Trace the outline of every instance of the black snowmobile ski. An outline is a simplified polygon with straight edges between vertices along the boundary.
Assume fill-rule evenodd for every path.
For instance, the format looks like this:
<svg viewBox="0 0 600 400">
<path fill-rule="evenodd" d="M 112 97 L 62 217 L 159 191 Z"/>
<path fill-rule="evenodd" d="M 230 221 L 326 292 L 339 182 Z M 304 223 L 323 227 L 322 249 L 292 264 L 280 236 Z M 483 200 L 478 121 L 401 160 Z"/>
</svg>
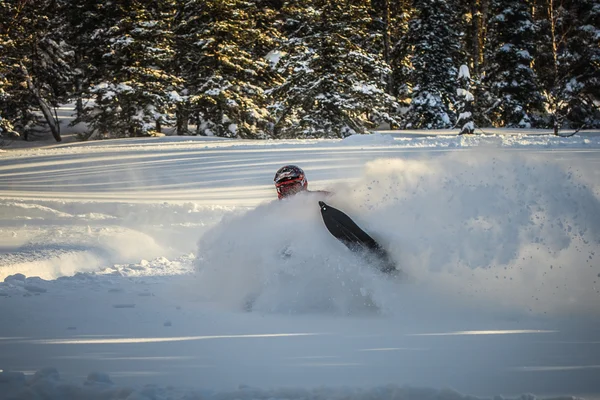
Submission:
<svg viewBox="0 0 600 400">
<path fill-rule="evenodd" d="M 375 256 L 379 263 L 381 271 L 387 273 L 391 273 L 397 271 L 396 267 L 385 250 L 380 244 L 364 231 L 347 215 L 341 211 L 319 200 L 322 217 L 325 225 L 329 232 L 351 250 L 357 252 L 363 252 Z"/>
</svg>

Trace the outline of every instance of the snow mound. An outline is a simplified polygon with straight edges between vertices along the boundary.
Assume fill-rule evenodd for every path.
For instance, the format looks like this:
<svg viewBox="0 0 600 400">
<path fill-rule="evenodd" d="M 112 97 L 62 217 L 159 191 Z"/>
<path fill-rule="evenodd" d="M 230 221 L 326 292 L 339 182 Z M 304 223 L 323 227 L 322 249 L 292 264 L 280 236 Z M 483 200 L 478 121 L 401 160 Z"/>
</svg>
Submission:
<svg viewBox="0 0 600 400">
<path fill-rule="evenodd" d="M 38 276 L 27 276 L 23 273 L 16 273 L 5 277 L 3 282 L 0 282 L 0 296 L 4 297 L 13 296 L 29 296 L 47 293 L 60 293 L 69 288 L 75 288 L 84 283 L 88 284 L 103 285 L 113 288 L 123 283 L 123 278 L 146 278 L 184 275 L 193 273 L 195 256 L 189 253 L 171 260 L 164 257 L 159 257 L 149 260 L 142 260 L 138 263 L 118 264 L 88 272 L 83 269 L 70 271 L 70 273 L 52 280 L 43 279 Z M 58 266 L 65 272 L 65 266 Z M 25 268 L 14 268 L 21 270 L 28 270 Z M 34 269 L 31 274 L 39 272 Z"/>
<path fill-rule="evenodd" d="M 393 144 L 395 140 L 393 136 L 379 133 L 376 132 L 371 134 L 359 134 L 351 135 L 343 139 L 341 143 L 347 145 L 386 145 Z"/>
<path fill-rule="evenodd" d="M 104 226 L 93 229 L 87 226 L 72 226 L 68 228 L 56 226 L 46 226 L 45 231 L 39 231 L 33 227 L 28 230 L 21 228 L 18 234 L 24 237 L 25 243 L 16 243 L 15 246 L 0 254 L 0 264 L 3 268 L 0 272 L 0 279 L 12 274 L 21 273 L 28 275 L 36 275 L 46 279 L 54 279 L 61 276 L 70 275 L 80 271 L 93 271 L 117 261 L 124 262 L 133 262 L 145 257 L 157 257 L 165 253 L 163 246 L 146 233 L 130 229 L 113 226 Z"/>
<path fill-rule="evenodd" d="M 5 202 L 0 209 L 0 218 L 31 219 L 60 218 L 73 218 L 73 215 L 45 206 L 37 204 L 32 204 L 17 202 Z"/>
<path fill-rule="evenodd" d="M 5 254 L 0 254 L 0 263 L 2 266 L 0 273 L 0 279 L 13 274 L 21 273 L 29 276 L 33 275 L 42 277 L 46 279 L 53 279 L 62 276 L 72 275 L 78 272 L 93 271 L 106 264 L 107 260 L 102 252 L 97 249 L 74 250 L 66 248 L 41 248 L 39 249 L 27 249 Z"/>
<path fill-rule="evenodd" d="M 115 275 L 127 277 L 152 276 L 168 276 L 186 274 L 193 272 L 193 262 L 196 257 L 192 254 L 184 255 L 173 260 L 170 260 L 164 257 L 159 257 L 152 260 L 142 260 L 138 263 L 122 264 L 116 264 L 99 271 L 95 274 L 100 275 Z"/>
</svg>

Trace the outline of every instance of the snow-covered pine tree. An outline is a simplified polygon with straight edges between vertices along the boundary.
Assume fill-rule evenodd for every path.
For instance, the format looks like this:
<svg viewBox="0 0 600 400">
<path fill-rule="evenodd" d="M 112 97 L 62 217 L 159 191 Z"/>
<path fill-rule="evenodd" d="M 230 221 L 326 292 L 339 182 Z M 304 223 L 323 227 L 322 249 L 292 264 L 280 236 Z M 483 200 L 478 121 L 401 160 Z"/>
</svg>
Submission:
<svg viewBox="0 0 600 400">
<path fill-rule="evenodd" d="M 75 49 L 75 58 L 79 73 L 75 82 L 75 88 L 77 95 L 77 118 L 72 123 L 87 122 L 90 130 L 83 135 L 82 139 L 97 138 L 107 138 L 128 136 L 128 129 L 121 116 L 121 107 L 117 104 L 119 97 L 107 95 L 102 96 L 101 88 L 107 88 L 119 79 L 113 71 L 113 64 L 107 56 L 111 57 L 115 54 L 111 47 L 109 32 L 116 32 L 118 28 L 118 23 L 126 15 L 126 9 L 117 2 L 106 3 L 100 0 L 70 0 L 71 5 L 66 11 L 68 36 Z"/>
<path fill-rule="evenodd" d="M 408 78 L 411 70 L 409 57 L 411 50 L 405 41 L 407 37 L 408 27 L 408 23 L 411 17 L 413 10 L 411 0 L 372 0 L 372 4 L 375 10 L 375 15 L 380 19 L 384 34 L 387 34 L 388 38 L 384 37 L 383 48 L 384 61 L 388 64 L 391 70 L 388 80 L 388 93 L 395 96 L 401 106 L 401 111 L 407 109 L 410 102 L 410 91 L 408 83 Z"/>
<path fill-rule="evenodd" d="M 369 28 L 372 24 L 372 17 L 369 13 L 370 1 L 346 0 L 341 1 L 315 0 L 295 4 L 291 3 L 282 11 L 289 17 L 285 25 L 293 30 L 284 49 L 285 55 L 279 62 L 277 67 L 286 80 L 270 92 L 277 100 L 273 107 L 277 121 L 275 127 L 275 136 L 279 138 L 294 137 L 344 137 L 356 133 L 363 133 L 383 122 L 394 123 L 399 122 L 390 111 L 399 107 L 394 97 L 387 94 L 386 87 L 390 71 L 381 54 L 369 52 L 364 47 L 373 33 Z"/>
<path fill-rule="evenodd" d="M 94 71 L 87 94 L 92 100 L 84 105 L 83 113 L 78 120 L 87 122 L 91 128 L 86 137 L 120 137 L 143 136 L 159 132 L 163 125 L 170 123 L 173 104 L 179 97 L 175 90 L 180 81 L 169 69 L 173 57 L 171 24 L 174 10 L 171 1 L 163 0 L 149 2 L 132 0 L 133 1 L 105 2 L 98 9 L 99 15 L 91 11 L 90 16 L 102 24 L 95 29 L 91 36 L 92 50 L 86 55 L 95 62 Z"/>
<path fill-rule="evenodd" d="M 84 99 L 89 95 L 88 89 L 92 83 L 104 80 L 106 76 L 111 75 L 105 69 L 106 65 L 103 59 L 104 53 L 104 46 L 97 46 L 100 42 L 99 37 L 105 29 L 116 24 L 117 14 L 110 11 L 110 7 L 105 7 L 103 1 L 93 0 L 67 0 L 64 9 L 65 23 L 64 30 L 68 43 L 73 47 L 74 55 L 74 65 L 76 72 L 74 79 L 74 86 L 77 114 L 82 116 Z"/>
<path fill-rule="evenodd" d="M 412 69 L 409 75 L 409 84 L 411 88 L 411 102 L 406 116 L 405 128 L 424 128 L 429 129 L 450 128 L 456 124 L 456 113 L 452 106 L 456 101 L 456 83 L 458 70 L 455 65 L 462 65 L 466 61 L 461 38 L 461 33 L 463 29 L 460 24 L 457 0 L 414 0 L 415 12 L 409 24 L 409 29 L 406 40 L 406 45 L 411 51 L 410 60 Z"/>
<path fill-rule="evenodd" d="M 177 61 L 188 92 L 188 102 L 181 114 L 183 119 L 191 116 L 198 134 L 246 138 L 267 138 L 272 124 L 266 105 L 265 90 L 276 78 L 265 55 L 274 47 L 273 42 L 277 37 L 277 32 L 269 23 L 272 10 L 269 2 L 252 0 L 191 0 L 184 3 L 177 16 L 176 27 L 178 56 Z"/>
<path fill-rule="evenodd" d="M 58 10 L 60 5 L 58 1 L 45 0 L 36 2 L 26 1 L 17 2 L 0 0 L 0 44 L 0 118 L 3 131 L 23 134 L 25 139 L 41 121 L 34 111 L 41 111 L 45 123 L 57 142 L 61 141 L 60 126 L 53 108 L 65 100 L 68 95 L 72 77 L 71 58 L 72 54 L 68 45 L 64 42 L 60 28 L 62 24 Z"/>
<path fill-rule="evenodd" d="M 533 127 L 542 112 L 542 96 L 537 76 L 532 67 L 533 57 L 535 49 L 535 27 L 532 16 L 531 0 L 491 0 L 487 40 L 485 52 L 486 61 L 484 70 L 485 76 L 483 82 L 488 91 L 485 96 L 489 107 L 488 116 L 494 126 L 517 127 Z"/>
<path fill-rule="evenodd" d="M 566 81 L 564 93 L 570 100 L 565 116 L 569 126 L 576 128 L 596 128 L 600 127 L 600 74 L 600 3 L 596 0 L 565 0 L 563 7 L 569 7 L 568 20 L 563 23 L 571 28 L 566 36 L 566 46 L 560 60 L 569 73 Z"/>
<path fill-rule="evenodd" d="M 459 134 L 474 134 L 475 126 L 473 118 L 473 105 L 474 97 L 472 93 L 472 88 L 470 72 L 468 66 L 463 64 L 459 69 L 458 79 L 459 87 L 457 90 L 458 102 L 456 106 L 457 111 L 459 114 L 457 120 L 457 125 L 461 127 Z"/>
<path fill-rule="evenodd" d="M 28 105 L 31 95 L 18 83 L 22 81 L 15 76 L 18 70 L 14 67 L 15 61 L 20 58 L 18 43 L 26 33 L 21 29 L 22 24 L 17 24 L 22 15 L 16 4 L 12 1 L 0 0 L 0 20 L 4 22 L 0 23 L 0 138 L 9 136 L 18 137 L 25 126 L 27 126 L 34 117 L 30 112 Z"/>
<path fill-rule="evenodd" d="M 47 0 L 47 5 L 44 12 L 45 20 L 41 29 L 46 29 L 42 36 L 38 36 L 37 63 L 35 67 L 36 80 L 46 82 L 53 95 L 53 106 L 57 106 L 69 100 L 73 94 L 73 85 L 74 75 L 76 74 L 74 62 L 74 49 L 70 42 L 67 31 L 65 28 L 66 22 L 65 11 L 70 5 L 70 0 Z M 36 6 L 41 5 L 37 2 Z"/>
<path fill-rule="evenodd" d="M 3 55 L 0 55 L 0 139 L 10 137 L 16 138 L 20 136 L 15 127 L 14 124 L 16 117 L 15 103 L 11 99 L 12 94 L 10 93 L 11 87 L 10 89 L 11 84 L 8 79 L 7 70 L 3 61 Z M 3 48 L 5 38 L 0 34 L 0 48 Z"/>
</svg>

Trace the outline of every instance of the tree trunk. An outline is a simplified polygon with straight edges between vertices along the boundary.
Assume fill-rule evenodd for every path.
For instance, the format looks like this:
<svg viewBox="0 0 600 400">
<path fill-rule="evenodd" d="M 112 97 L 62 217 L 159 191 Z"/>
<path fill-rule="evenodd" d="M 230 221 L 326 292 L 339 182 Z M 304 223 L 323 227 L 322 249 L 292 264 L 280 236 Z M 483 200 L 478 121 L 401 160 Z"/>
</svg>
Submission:
<svg viewBox="0 0 600 400">
<path fill-rule="evenodd" d="M 383 21 L 384 25 L 383 30 L 384 52 L 384 59 L 387 65 L 391 68 L 391 45 L 390 22 L 390 0 L 383 0 Z M 388 94 L 393 94 L 394 87 L 393 80 L 393 75 L 391 72 L 388 74 L 387 81 L 386 90 Z M 390 125 L 390 130 L 395 128 L 391 122 Z"/>
<path fill-rule="evenodd" d="M 79 118 L 84 112 L 82 96 L 83 85 L 82 82 L 82 78 L 80 74 L 77 74 L 75 78 L 75 86 L 77 95 L 76 106 L 76 113 Z M 75 56 L 75 61 L 77 66 L 79 66 L 81 62 L 81 56 L 78 51 Z"/>
<path fill-rule="evenodd" d="M 383 7 L 383 19 L 384 27 L 383 31 L 384 51 L 384 58 L 385 62 L 389 64 L 391 59 L 390 28 L 390 0 L 384 0 Z"/>
<path fill-rule="evenodd" d="M 50 107 L 46 101 L 42 96 L 38 89 L 34 84 L 25 65 L 21 63 L 20 65 L 21 71 L 25 77 L 28 89 L 32 92 L 49 127 L 54 138 L 57 142 L 61 142 L 62 140 L 60 133 L 60 128 L 58 120 L 53 117 Z"/>
<path fill-rule="evenodd" d="M 553 89 L 557 90 L 560 94 L 559 85 L 560 85 L 559 81 L 558 66 L 559 66 L 558 59 L 558 45 L 556 35 L 556 21 L 553 4 L 553 0 L 547 0 L 547 17 L 550 24 L 553 65 L 552 74 L 553 72 Z M 556 99 L 556 104 L 554 107 L 554 121 L 553 126 L 555 135 L 558 136 L 562 123 L 562 116 L 558 104 L 560 104 L 560 99 Z M 550 96 L 553 96 L 552 91 L 551 92 Z"/>
<path fill-rule="evenodd" d="M 200 129 L 200 113 L 198 112 L 196 112 L 196 135 L 200 135 L 205 136 L 204 132 L 201 132 Z"/>
<path fill-rule="evenodd" d="M 553 4 L 553 0 L 547 0 L 548 10 L 547 8 L 548 15 L 548 19 L 550 23 L 551 30 L 552 46 L 553 66 L 554 80 L 557 84 L 558 76 L 558 68 L 559 64 L 558 59 L 558 42 L 556 34 L 556 24 L 557 22 L 554 10 Z"/>
<path fill-rule="evenodd" d="M 472 32 L 471 34 L 472 62 L 473 76 L 478 77 L 480 73 L 481 53 L 481 13 L 478 0 L 471 0 L 471 16 L 472 14 L 471 28 Z"/>
<path fill-rule="evenodd" d="M 189 114 L 185 107 L 182 103 L 177 104 L 176 117 L 176 135 L 186 135 L 188 132 Z"/>
<path fill-rule="evenodd" d="M 486 61 L 484 55 L 485 38 L 487 37 L 487 29 L 486 29 L 488 21 L 487 22 L 489 11 L 489 0 L 481 0 L 480 8 L 481 12 L 480 17 L 480 29 L 479 46 L 482 52 L 481 57 L 482 65 L 480 65 L 480 69 L 484 68 Z"/>
</svg>

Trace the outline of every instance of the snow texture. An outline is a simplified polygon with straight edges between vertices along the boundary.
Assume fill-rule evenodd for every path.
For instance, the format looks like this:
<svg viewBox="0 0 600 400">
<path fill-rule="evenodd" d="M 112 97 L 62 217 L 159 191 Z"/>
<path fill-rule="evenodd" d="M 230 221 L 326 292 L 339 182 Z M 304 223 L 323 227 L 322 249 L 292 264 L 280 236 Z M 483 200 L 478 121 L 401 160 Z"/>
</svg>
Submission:
<svg viewBox="0 0 600 400">
<path fill-rule="evenodd" d="M 600 354 L 598 348 L 600 223 L 600 134 L 591 131 L 563 139 L 534 130 L 501 130 L 492 135 L 456 136 L 444 131 L 387 132 L 329 140 L 250 141 L 207 137 L 176 137 L 112 140 L 6 151 L 0 162 L 0 399 L 266 399 L 397 398 L 453 400 L 487 398 L 598 398 Z M 303 166 L 312 190 L 327 189 L 334 193 L 326 201 L 347 213 L 386 247 L 406 278 L 383 275 L 328 234 L 321 221 L 315 192 L 277 202 L 272 180 L 274 171 L 289 162 Z"/>
</svg>

